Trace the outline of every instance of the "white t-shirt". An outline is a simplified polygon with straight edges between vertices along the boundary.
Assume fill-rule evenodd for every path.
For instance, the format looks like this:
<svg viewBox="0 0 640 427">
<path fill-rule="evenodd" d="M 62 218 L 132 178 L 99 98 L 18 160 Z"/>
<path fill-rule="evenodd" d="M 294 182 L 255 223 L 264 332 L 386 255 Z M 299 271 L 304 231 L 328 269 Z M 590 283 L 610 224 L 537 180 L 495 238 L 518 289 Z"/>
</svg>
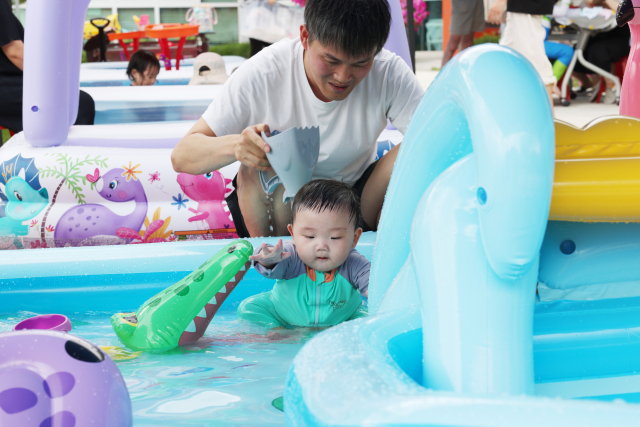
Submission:
<svg viewBox="0 0 640 427">
<path fill-rule="evenodd" d="M 387 118 L 403 133 L 424 92 L 417 79 L 405 62 L 398 56 L 384 49 L 376 56 L 371 71 L 343 101 L 323 102 L 314 95 L 306 76 L 303 61 L 303 48 L 299 39 L 293 40 L 286 39 L 264 49 L 237 69 L 225 84 L 221 94 L 214 99 L 202 117 L 217 136 L 239 134 L 248 126 L 265 123 L 273 130 L 284 131 L 290 128 L 320 126 L 320 155 L 312 179 L 334 179 L 353 185 L 375 159 L 377 148 L 377 138 L 385 127 Z"/>
</svg>

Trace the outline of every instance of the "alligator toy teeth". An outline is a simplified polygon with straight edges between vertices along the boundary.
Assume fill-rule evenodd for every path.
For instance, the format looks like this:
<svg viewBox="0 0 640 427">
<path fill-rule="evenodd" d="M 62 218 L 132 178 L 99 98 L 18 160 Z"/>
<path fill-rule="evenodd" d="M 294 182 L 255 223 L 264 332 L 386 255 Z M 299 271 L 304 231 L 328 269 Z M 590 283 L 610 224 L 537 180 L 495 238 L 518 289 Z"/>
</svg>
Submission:
<svg viewBox="0 0 640 427">
<path fill-rule="evenodd" d="M 222 249 L 195 271 L 183 279 L 147 300 L 135 313 L 118 313 L 112 316 L 111 323 L 118 338 L 129 348 L 157 353 L 165 352 L 178 346 L 194 342 L 203 336 L 209 324 L 222 304 L 244 276 L 250 265 L 249 257 L 253 251 L 252 245 L 247 241 L 239 240 L 231 243 Z"/>
</svg>

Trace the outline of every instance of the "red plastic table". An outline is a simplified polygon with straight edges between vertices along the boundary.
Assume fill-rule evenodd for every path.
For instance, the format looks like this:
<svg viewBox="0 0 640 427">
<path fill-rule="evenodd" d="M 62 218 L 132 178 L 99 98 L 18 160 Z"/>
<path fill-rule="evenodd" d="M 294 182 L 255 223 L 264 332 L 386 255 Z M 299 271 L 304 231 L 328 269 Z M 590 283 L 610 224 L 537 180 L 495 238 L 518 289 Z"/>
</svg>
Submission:
<svg viewBox="0 0 640 427">
<path fill-rule="evenodd" d="M 130 61 L 130 55 L 126 43 L 123 41 L 133 39 L 133 44 L 132 53 L 134 53 L 138 50 L 139 46 L 139 39 L 145 36 L 145 31 L 133 31 L 135 32 L 117 33 L 109 33 L 107 34 L 109 41 L 118 40 L 119 44 L 123 49 L 126 59 Z"/>
<path fill-rule="evenodd" d="M 165 69 L 167 70 L 171 70 L 171 57 L 168 39 L 171 38 L 179 38 L 179 42 L 176 57 L 176 69 L 179 70 L 180 59 L 182 59 L 182 50 L 187 36 L 193 36 L 199 34 L 199 25 L 183 24 L 150 24 L 145 27 L 146 37 L 157 38 L 162 52 L 166 56 Z"/>
</svg>

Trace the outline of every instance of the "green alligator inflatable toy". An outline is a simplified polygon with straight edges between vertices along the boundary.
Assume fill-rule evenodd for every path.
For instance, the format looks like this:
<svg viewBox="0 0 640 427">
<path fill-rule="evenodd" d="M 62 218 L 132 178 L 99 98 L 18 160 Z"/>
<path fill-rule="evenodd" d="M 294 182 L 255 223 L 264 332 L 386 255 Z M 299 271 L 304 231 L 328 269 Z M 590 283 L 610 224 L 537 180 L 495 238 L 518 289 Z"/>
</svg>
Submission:
<svg viewBox="0 0 640 427">
<path fill-rule="evenodd" d="M 248 241 L 238 240 L 227 245 L 190 275 L 149 299 L 135 313 L 118 313 L 112 316 L 111 322 L 117 336 L 128 348 L 157 353 L 165 352 L 178 346 L 192 343 L 202 337 L 218 309 L 244 276 L 250 265 L 249 257 L 253 252 L 253 247 Z"/>
</svg>

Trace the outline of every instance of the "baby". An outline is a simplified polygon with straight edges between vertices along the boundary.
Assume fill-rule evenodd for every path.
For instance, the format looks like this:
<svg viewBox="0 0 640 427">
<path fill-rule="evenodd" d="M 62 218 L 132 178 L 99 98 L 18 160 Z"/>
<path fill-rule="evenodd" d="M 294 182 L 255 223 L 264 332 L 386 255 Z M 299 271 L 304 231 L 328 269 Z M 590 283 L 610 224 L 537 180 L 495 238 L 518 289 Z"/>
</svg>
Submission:
<svg viewBox="0 0 640 427">
<path fill-rule="evenodd" d="M 130 59 L 126 72 L 127 75 L 131 81 L 131 86 L 139 86 L 154 85 L 160 70 L 160 66 L 159 61 L 153 53 L 149 51 L 140 49 L 133 54 Z"/>
<path fill-rule="evenodd" d="M 267 278 L 277 279 L 273 290 L 244 299 L 238 309 L 238 318 L 270 327 L 293 326 L 330 326 L 348 320 L 366 316 L 368 312 L 362 306 L 361 296 L 367 297 L 370 268 L 370 263 L 354 249 L 363 231 L 357 226 L 361 215 L 359 200 L 352 188 L 346 184 L 331 180 L 314 180 L 302 187 L 292 202 L 292 224 L 287 225 L 293 241 L 283 243 L 281 239 L 275 246 L 264 244 L 256 250 L 251 258 L 257 271 Z"/>
</svg>

